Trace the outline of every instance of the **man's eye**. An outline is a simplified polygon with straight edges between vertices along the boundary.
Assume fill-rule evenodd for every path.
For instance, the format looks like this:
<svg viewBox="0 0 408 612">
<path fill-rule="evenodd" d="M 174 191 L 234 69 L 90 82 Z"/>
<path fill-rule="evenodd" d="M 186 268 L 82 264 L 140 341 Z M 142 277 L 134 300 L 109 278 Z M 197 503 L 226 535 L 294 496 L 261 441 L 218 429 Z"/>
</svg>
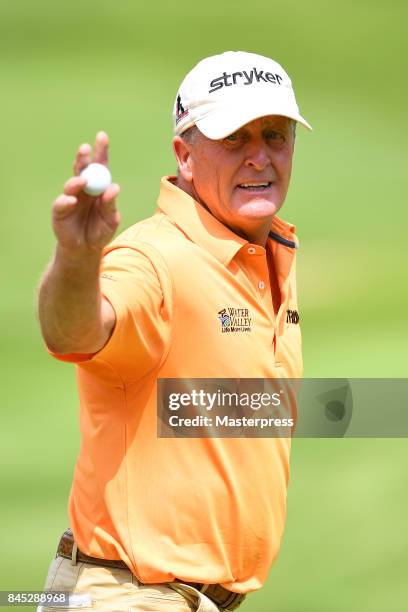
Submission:
<svg viewBox="0 0 408 612">
<path fill-rule="evenodd" d="M 231 142 L 235 142 L 237 141 L 239 136 L 238 133 L 233 133 L 231 134 L 225 138 L 225 140 Z"/>
<path fill-rule="evenodd" d="M 273 130 L 271 131 L 269 131 L 265 134 L 266 138 L 273 140 L 279 140 L 283 141 L 285 140 L 285 136 L 281 133 Z"/>
</svg>

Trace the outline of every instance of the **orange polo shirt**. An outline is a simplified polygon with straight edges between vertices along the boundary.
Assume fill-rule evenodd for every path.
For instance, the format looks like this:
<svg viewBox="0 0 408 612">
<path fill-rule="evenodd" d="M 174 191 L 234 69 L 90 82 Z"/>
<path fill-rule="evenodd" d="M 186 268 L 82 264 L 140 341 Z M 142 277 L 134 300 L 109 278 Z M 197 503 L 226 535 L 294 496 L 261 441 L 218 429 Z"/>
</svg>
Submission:
<svg viewBox="0 0 408 612">
<path fill-rule="evenodd" d="M 157 378 L 265 378 L 300 377 L 302 372 L 300 329 L 296 317 L 288 315 L 288 311 L 297 312 L 295 276 L 295 228 L 275 216 L 266 248 L 251 244 L 218 222 L 208 211 L 172 183 L 173 178 L 163 178 L 156 213 L 126 230 L 106 249 L 101 269 L 101 290 L 116 311 L 117 321 L 112 335 L 105 347 L 95 355 L 56 356 L 66 361 L 76 361 L 80 403 L 81 446 L 75 469 L 69 505 L 70 523 L 80 550 L 91 556 L 123 560 L 142 583 L 159 583 L 178 579 L 195 582 L 218 583 L 235 592 L 248 592 L 261 587 L 279 550 L 285 519 L 286 493 L 288 483 L 290 438 L 157 438 L 156 389 Z M 247 309 L 251 328 L 223 334 L 219 313 L 225 308 Z M 274 315 L 266 254 L 273 259 L 281 296 L 280 312 Z"/>
</svg>

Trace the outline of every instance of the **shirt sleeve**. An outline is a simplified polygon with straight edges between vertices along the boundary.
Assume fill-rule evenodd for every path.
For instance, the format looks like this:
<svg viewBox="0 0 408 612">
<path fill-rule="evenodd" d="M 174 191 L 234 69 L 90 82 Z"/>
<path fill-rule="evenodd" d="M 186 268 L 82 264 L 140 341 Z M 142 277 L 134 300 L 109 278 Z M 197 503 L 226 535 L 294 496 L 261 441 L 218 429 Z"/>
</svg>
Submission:
<svg viewBox="0 0 408 612">
<path fill-rule="evenodd" d="M 136 248 L 120 247 L 107 252 L 102 261 L 100 278 L 101 294 L 111 303 L 116 315 L 116 323 L 112 334 L 105 346 L 95 354 L 70 354 L 60 355 L 49 351 L 51 355 L 60 360 L 80 364 L 87 364 L 88 368 L 94 363 L 99 365 L 103 363 L 107 364 L 117 372 L 127 382 L 137 380 L 160 363 L 167 350 L 170 336 L 171 312 L 171 293 L 167 270 L 164 263 L 160 260 L 154 262 L 145 254 Z"/>
</svg>

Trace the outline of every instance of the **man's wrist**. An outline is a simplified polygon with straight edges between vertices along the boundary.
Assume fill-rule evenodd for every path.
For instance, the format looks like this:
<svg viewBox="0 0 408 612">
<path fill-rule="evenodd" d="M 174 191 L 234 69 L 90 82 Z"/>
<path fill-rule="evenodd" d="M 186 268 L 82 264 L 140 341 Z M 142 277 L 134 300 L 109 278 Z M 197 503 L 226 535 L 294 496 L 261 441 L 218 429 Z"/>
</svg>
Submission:
<svg viewBox="0 0 408 612">
<path fill-rule="evenodd" d="M 57 265 L 61 265 L 65 267 L 71 267 L 80 269 L 99 266 L 103 252 L 103 248 L 97 247 L 88 247 L 77 249 L 68 249 L 57 243 L 55 251 L 54 260 Z"/>
</svg>

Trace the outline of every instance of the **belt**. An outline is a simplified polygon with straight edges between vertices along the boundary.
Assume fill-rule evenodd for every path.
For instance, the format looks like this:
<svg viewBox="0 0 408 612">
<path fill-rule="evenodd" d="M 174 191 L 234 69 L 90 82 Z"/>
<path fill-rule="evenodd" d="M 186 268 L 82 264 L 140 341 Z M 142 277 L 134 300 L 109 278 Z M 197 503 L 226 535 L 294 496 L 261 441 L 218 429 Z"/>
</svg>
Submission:
<svg viewBox="0 0 408 612">
<path fill-rule="evenodd" d="M 112 560 L 92 557 L 85 554 L 77 548 L 71 529 L 67 529 L 62 536 L 58 545 L 57 554 L 58 555 L 76 562 L 90 563 L 95 565 L 112 568 L 129 570 L 128 566 L 121 560 Z M 202 592 L 212 600 L 221 610 L 230 611 L 236 610 L 244 600 L 247 595 L 233 592 L 226 589 L 219 584 L 206 584 L 189 582 L 182 580 L 176 579 L 175 582 L 188 585 Z"/>
</svg>

